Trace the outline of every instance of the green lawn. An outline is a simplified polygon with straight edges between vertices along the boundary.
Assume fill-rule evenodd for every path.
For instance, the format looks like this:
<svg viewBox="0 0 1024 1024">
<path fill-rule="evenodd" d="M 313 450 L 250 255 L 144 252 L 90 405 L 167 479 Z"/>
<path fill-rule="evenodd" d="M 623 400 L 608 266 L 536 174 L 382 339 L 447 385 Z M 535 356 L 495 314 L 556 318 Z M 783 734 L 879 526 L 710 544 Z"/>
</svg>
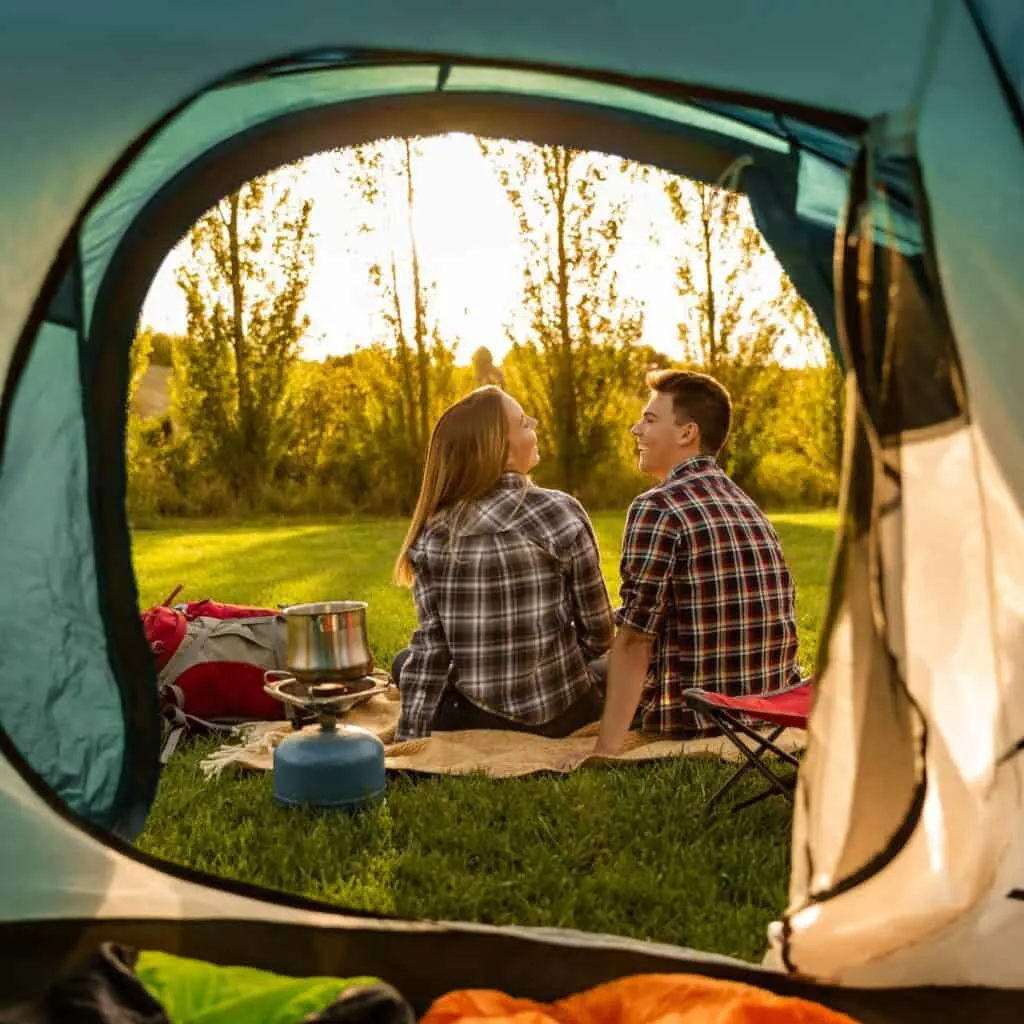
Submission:
<svg viewBox="0 0 1024 1024">
<path fill-rule="evenodd" d="M 729 768 L 707 761 L 682 761 L 514 781 L 395 778 L 383 807 L 354 816 L 280 809 L 272 801 L 270 775 L 229 774 L 204 783 L 197 762 L 216 740 L 200 742 L 170 761 L 140 846 L 149 852 L 208 871 L 355 907 L 405 916 L 568 927 L 639 936 L 757 960 L 765 949 L 764 927 L 785 906 L 789 840 L 787 807 L 770 800 L 734 818 L 704 819 L 702 804 Z M 406 525 L 400 520 L 354 519 L 325 522 L 183 523 L 135 533 L 135 559 L 143 605 L 155 604 L 183 581 L 182 601 L 206 598 L 266 605 L 329 599 L 366 599 L 370 638 L 378 664 L 387 665 L 415 626 L 411 597 L 389 583 L 391 565 Z M 773 516 L 797 580 L 802 658 L 809 667 L 824 607 L 835 514 L 802 513 Z M 614 596 L 622 515 L 595 516 L 607 579 Z"/>
</svg>

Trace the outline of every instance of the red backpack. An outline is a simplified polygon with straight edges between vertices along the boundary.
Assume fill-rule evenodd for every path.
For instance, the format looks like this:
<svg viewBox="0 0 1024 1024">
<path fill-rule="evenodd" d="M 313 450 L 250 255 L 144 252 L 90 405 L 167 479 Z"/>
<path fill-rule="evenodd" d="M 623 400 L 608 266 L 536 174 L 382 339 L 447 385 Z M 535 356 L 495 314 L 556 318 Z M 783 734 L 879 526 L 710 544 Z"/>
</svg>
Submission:
<svg viewBox="0 0 1024 1024">
<path fill-rule="evenodd" d="M 187 732 L 214 730 L 228 732 L 241 721 L 286 719 L 285 706 L 264 692 L 264 673 L 269 669 L 283 669 L 287 661 L 287 634 L 284 616 L 274 609 L 239 606 L 205 600 L 171 607 L 157 606 L 142 612 L 143 629 L 156 663 L 159 700 L 164 722 L 164 741 L 161 760 L 166 762 Z"/>
</svg>

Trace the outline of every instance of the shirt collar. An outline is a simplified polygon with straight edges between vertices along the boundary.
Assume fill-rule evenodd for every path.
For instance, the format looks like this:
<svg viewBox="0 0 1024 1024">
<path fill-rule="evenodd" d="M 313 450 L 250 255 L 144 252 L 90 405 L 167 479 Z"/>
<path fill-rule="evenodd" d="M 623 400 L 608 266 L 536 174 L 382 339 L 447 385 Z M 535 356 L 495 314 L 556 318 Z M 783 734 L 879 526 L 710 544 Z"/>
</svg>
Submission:
<svg viewBox="0 0 1024 1024">
<path fill-rule="evenodd" d="M 457 530 L 460 535 L 501 532 L 512 524 L 523 500 L 523 492 L 532 485 L 529 478 L 515 471 L 508 471 L 503 473 L 492 490 L 469 505 L 462 513 Z M 436 515 L 431 521 L 447 524 L 449 520 L 447 511 Z"/>
<path fill-rule="evenodd" d="M 529 478 L 515 471 L 510 470 L 503 473 L 496 486 L 497 489 L 507 490 L 514 489 L 520 489 L 525 485 L 529 483 Z"/>
<path fill-rule="evenodd" d="M 668 475 L 665 482 L 681 480 L 717 467 L 716 459 L 712 456 L 703 455 L 691 456 L 676 464 Z"/>
</svg>

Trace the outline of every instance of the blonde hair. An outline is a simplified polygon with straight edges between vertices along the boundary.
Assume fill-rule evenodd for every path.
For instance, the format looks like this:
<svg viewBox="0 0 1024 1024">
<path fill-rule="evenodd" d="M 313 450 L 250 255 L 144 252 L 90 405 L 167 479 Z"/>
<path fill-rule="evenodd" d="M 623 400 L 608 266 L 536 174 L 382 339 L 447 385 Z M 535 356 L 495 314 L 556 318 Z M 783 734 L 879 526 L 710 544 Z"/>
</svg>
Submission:
<svg viewBox="0 0 1024 1024">
<path fill-rule="evenodd" d="M 486 495 L 496 486 L 505 470 L 509 445 L 509 427 L 501 389 L 491 384 L 477 389 L 445 410 L 434 427 L 428 447 L 420 490 L 410 524 L 394 567 L 393 581 L 402 586 L 412 586 L 413 572 L 408 556 L 409 550 L 428 521 L 439 512 L 449 512 L 453 535 L 466 505 Z"/>
</svg>

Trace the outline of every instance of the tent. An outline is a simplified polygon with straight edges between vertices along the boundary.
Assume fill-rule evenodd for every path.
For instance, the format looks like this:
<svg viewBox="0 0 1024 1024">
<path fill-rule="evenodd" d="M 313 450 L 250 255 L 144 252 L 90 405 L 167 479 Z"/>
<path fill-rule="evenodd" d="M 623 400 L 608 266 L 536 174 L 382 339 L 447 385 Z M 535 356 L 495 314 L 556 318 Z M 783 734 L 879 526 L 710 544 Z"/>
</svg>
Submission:
<svg viewBox="0 0 1024 1024">
<path fill-rule="evenodd" d="M 807 995 L 868 1019 L 1009 1019 L 1022 998 L 1024 922 L 1024 412 L 1014 383 L 1024 364 L 1024 9 L 1017 0 L 695 1 L 523 0 L 508 4 L 428 0 L 314 0 L 141 4 L 134 0 L 8 2 L 0 18 L 0 610 L 6 623 L 0 657 L 0 1002 L 36 995 L 60 969 L 104 939 L 292 973 L 379 973 L 421 1007 L 446 989 L 473 984 L 547 999 L 638 970 L 695 970 Z M 849 399 L 842 516 L 819 664 L 819 692 L 796 798 L 789 905 L 770 932 L 770 967 L 597 935 L 380 919 L 219 880 L 143 856 L 132 847 L 156 789 L 158 733 L 152 666 L 139 627 L 125 511 L 124 435 L 128 348 L 141 301 L 163 255 L 203 208 L 254 174 L 312 151 L 390 135 L 456 130 L 614 152 L 745 191 L 765 236 L 833 339 L 846 368 Z"/>
</svg>

